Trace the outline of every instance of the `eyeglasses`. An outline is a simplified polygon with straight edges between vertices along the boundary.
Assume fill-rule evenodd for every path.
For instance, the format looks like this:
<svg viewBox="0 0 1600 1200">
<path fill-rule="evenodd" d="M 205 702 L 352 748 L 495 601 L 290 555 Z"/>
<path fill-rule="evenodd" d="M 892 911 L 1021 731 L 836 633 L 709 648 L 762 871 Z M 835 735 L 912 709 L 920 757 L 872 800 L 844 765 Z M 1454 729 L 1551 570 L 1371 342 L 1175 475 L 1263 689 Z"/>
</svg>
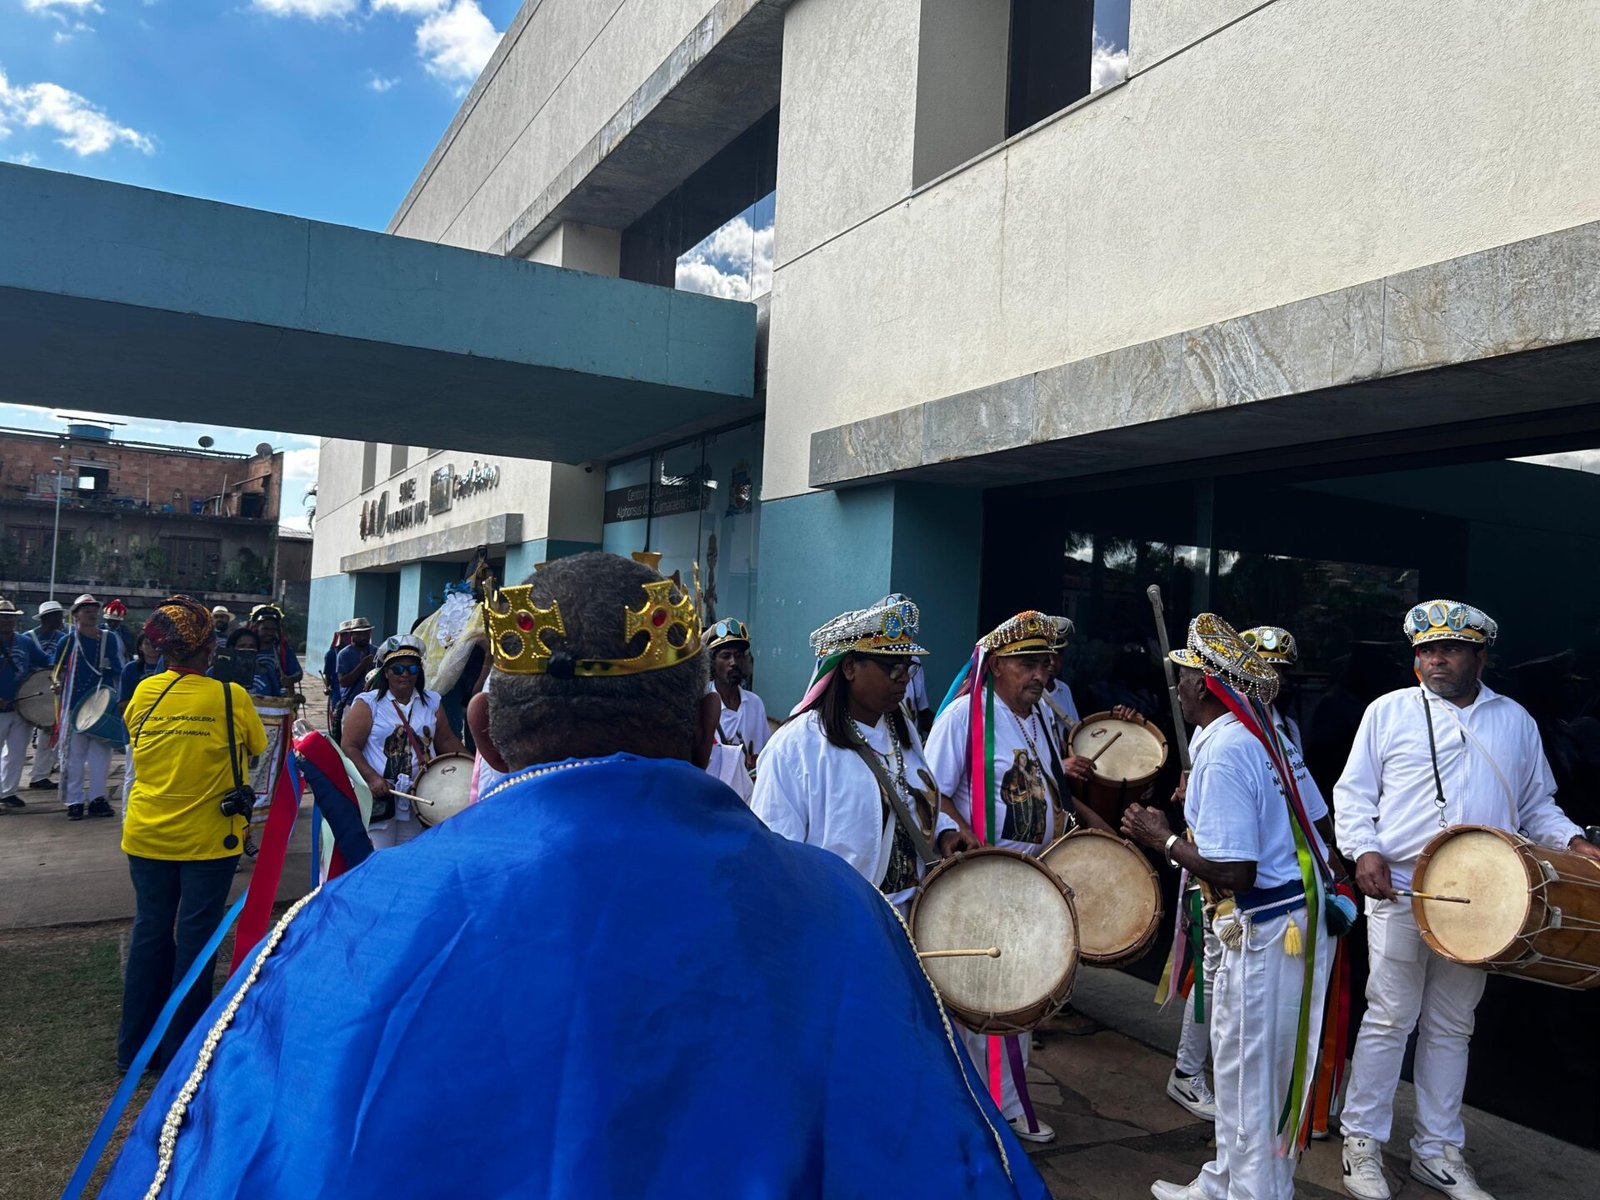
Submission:
<svg viewBox="0 0 1600 1200">
<path fill-rule="evenodd" d="M 893 681 L 907 681 L 920 669 L 920 663 L 914 659 L 884 656 L 861 655 L 862 660 L 873 663 Z"/>
<path fill-rule="evenodd" d="M 420 673 L 420 665 L 416 663 L 397 663 L 386 665 L 385 671 L 392 675 L 407 676 L 414 676 Z"/>
</svg>

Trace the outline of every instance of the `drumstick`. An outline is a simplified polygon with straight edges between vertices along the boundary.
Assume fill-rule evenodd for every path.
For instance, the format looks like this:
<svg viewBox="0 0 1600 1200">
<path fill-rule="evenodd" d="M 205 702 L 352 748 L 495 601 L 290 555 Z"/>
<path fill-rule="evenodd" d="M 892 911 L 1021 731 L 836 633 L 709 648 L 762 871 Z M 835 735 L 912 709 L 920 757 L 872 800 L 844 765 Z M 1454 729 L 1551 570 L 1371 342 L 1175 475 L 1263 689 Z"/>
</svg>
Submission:
<svg viewBox="0 0 1600 1200">
<path fill-rule="evenodd" d="M 918 952 L 918 958 L 931 958 L 977 956 L 984 956 L 992 958 L 997 958 L 1001 956 L 1001 951 L 997 946 L 984 949 L 955 949 L 924 951 Z"/>
<path fill-rule="evenodd" d="M 1090 764 L 1093 765 L 1122 735 L 1122 731 L 1116 731 L 1089 759 Z"/>
<path fill-rule="evenodd" d="M 389 794 L 395 797 L 402 798 L 412 802 L 426 804 L 432 807 L 436 802 L 419 796 L 407 793 L 391 788 Z"/>
<path fill-rule="evenodd" d="M 1414 891 L 1407 889 L 1396 889 L 1396 895 L 1434 901 L 1465 904 L 1473 903 L 1470 898 L 1435 894 Z"/>
</svg>

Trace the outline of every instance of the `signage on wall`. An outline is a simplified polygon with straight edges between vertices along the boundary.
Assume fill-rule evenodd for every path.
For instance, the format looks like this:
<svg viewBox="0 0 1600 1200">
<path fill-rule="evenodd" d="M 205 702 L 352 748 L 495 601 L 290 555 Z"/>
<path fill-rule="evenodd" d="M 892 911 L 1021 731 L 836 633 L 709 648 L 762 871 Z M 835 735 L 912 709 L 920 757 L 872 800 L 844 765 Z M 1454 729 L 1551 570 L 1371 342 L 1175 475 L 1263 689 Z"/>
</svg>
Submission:
<svg viewBox="0 0 1600 1200">
<path fill-rule="evenodd" d="M 683 477 L 664 476 L 653 487 L 648 483 L 632 485 L 606 491 L 604 499 L 604 523 L 610 523 L 640 519 L 647 516 L 662 517 L 704 510 L 708 507 L 714 492 L 707 484 L 702 469 Z"/>
<path fill-rule="evenodd" d="M 359 536 L 364 540 L 384 536 L 419 526 L 426 522 L 429 516 L 448 511 L 456 500 L 476 495 L 497 487 L 500 480 L 500 469 L 492 464 L 480 465 L 475 459 L 470 469 L 456 476 L 453 464 L 435 469 L 431 477 L 428 498 L 418 499 L 419 483 L 416 479 L 404 480 L 396 488 L 397 504 L 391 508 L 387 489 L 362 505 L 359 524 Z"/>
</svg>

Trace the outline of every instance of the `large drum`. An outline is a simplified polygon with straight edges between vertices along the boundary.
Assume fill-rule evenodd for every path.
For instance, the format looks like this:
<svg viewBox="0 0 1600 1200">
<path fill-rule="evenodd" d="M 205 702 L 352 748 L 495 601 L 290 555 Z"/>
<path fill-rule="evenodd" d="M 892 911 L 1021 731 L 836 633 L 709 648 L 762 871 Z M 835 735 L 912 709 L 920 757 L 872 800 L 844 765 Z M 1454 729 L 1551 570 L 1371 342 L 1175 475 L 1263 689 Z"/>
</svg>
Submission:
<svg viewBox="0 0 1600 1200">
<path fill-rule="evenodd" d="M 1086 716 L 1073 728 L 1069 741 L 1070 754 L 1094 760 L 1093 773 L 1084 790 L 1083 801 L 1115 827 L 1127 803 L 1146 800 L 1149 786 L 1166 761 L 1168 753 L 1167 741 L 1159 728 L 1142 720 L 1128 721 L 1117 718 L 1107 711 Z"/>
<path fill-rule="evenodd" d="M 953 1016 L 968 1028 L 982 1034 L 1009 1035 L 1028 1031 L 1060 1009 L 1070 997 L 1079 959 L 1078 923 L 1071 894 L 1059 877 L 1033 859 L 1008 849 L 985 848 L 944 860 L 925 878 L 911 909 L 910 927 L 918 951 L 998 947 L 1000 957 L 974 956 L 923 959 L 923 965 Z"/>
<path fill-rule="evenodd" d="M 120 710 L 115 702 L 115 693 L 110 687 L 95 687 L 84 695 L 75 705 L 72 720 L 74 729 L 78 734 L 88 736 L 118 747 L 124 746 L 128 739 L 127 731 L 122 719 Z"/>
<path fill-rule="evenodd" d="M 1156 936 L 1161 919 L 1161 897 L 1158 876 L 1143 853 L 1132 844 L 1102 830 L 1078 830 L 1056 840 L 1040 855 L 1040 861 L 1052 870 L 1072 889 L 1077 916 L 1082 961 L 1098 966 L 1115 967 L 1131 962 L 1144 955 Z"/>
<path fill-rule="evenodd" d="M 26 676 L 19 684 L 14 703 L 15 710 L 30 724 L 39 728 L 49 729 L 54 727 L 56 719 L 56 699 L 53 689 L 51 672 L 47 669 L 39 669 Z"/>
<path fill-rule="evenodd" d="M 1415 891 L 1470 899 L 1470 905 L 1412 897 L 1413 912 L 1423 938 L 1434 951 L 1455 962 L 1571 989 L 1600 988 L 1600 863 L 1572 852 L 1538 846 L 1517 835 L 1487 826 L 1462 825 L 1443 830 L 1428 843 L 1418 860 L 1412 884 Z"/>
<path fill-rule="evenodd" d="M 413 808 L 421 825 L 434 826 L 469 807 L 471 783 L 474 761 L 473 755 L 451 753 L 438 756 L 431 760 L 413 784 L 412 793 L 416 797 Z"/>
</svg>

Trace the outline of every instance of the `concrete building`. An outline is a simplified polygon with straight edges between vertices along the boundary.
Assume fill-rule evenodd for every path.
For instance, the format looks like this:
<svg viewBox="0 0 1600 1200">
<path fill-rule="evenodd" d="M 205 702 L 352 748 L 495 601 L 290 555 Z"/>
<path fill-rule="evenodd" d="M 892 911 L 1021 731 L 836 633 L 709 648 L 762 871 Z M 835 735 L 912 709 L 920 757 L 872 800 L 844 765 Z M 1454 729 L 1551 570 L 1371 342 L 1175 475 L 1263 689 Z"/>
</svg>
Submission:
<svg viewBox="0 0 1600 1200">
<path fill-rule="evenodd" d="M 480 550 L 515 578 L 541 559 L 585 547 L 662 549 L 667 569 L 715 565 L 715 611 L 752 621 L 760 689 L 777 712 L 798 695 L 811 664 L 805 634 L 832 614 L 898 589 L 922 603 L 936 694 L 983 629 L 1023 606 L 1069 612 L 1079 623 L 1072 678 L 1085 711 L 1151 695 L 1147 583 L 1163 584 L 1175 634 L 1198 607 L 1292 627 L 1306 651 L 1299 715 L 1335 773 L 1350 735 L 1321 694 L 1360 695 L 1405 674 L 1398 619 L 1414 600 L 1460 594 L 1500 618 L 1500 659 L 1574 687 L 1600 670 L 1596 512 L 1600 425 L 1600 111 L 1592 91 L 1600 28 L 1593 6 L 1224 0 L 613 0 L 585 5 L 528 0 L 396 212 L 391 233 L 599 275 L 758 300 L 754 403 L 643 423 L 600 404 L 588 413 L 612 449 L 576 466 L 342 440 L 324 445 L 313 584 L 314 642 L 353 611 L 404 628 Z M 1476 1102 L 1600 1143 L 1600 1111 L 1590 1090 L 1553 1113 L 1492 1044 L 1475 1056 Z M 1587 715 L 1593 697 L 1573 693 L 1543 706 L 1550 727 Z M 1600 821 L 1595 791 L 1569 785 L 1562 797 L 1579 820 Z M 1591 997 L 1544 997 L 1575 1021 L 1596 1016 Z M 1494 987 L 1484 1020 L 1517 1007 Z M 478 478 L 470 496 L 439 482 Z M 450 416 L 472 423 L 471 395 Z"/>
<path fill-rule="evenodd" d="M 137 442 L 117 438 L 109 425 L 85 421 L 70 423 L 62 435 L 17 429 L 0 430 L 0 590 L 22 606 L 49 599 L 52 567 L 55 573 L 55 599 L 66 601 L 87 590 L 105 600 L 122 597 L 136 622 L 173 590 L 183 590 L 241 612 L 278 594 L 281 552 L 278 524 L 283 470 L 282 453 L 265 445 L 250 455 Z M 281 563 L 304 586 L 309 566 Z"/>
</svg>

